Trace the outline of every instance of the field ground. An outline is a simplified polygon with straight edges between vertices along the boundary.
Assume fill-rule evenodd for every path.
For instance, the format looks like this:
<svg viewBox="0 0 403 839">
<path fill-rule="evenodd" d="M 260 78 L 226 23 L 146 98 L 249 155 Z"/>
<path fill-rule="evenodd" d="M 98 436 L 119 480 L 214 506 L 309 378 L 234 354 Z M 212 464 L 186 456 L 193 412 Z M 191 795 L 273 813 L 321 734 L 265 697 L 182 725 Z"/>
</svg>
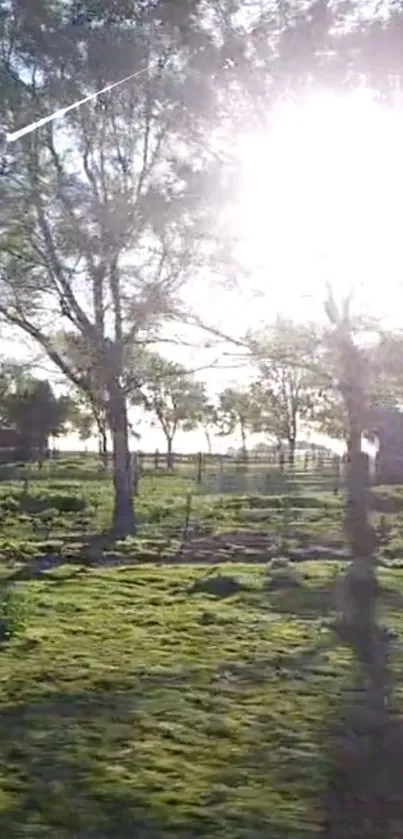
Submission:
<svg viewBox="0 0 403 839">
<path fill-rule="evenodd" d="M 162 839 L 200 837 L 211 839 L 312 839 L 320 830 L 327 761 L 323 735 L 344 688 L 353 682 L 355 668 L 348 648 L 340 644 L 332 630 L 335 581 L 344 564 L 334 558 L 343 546 L 340 499 L 332 494 L 308 492 L 287 496 L 194 496 L 185 544 L 183 540 L 188 484 L 183 477 L 145 477 L 137 500 L 140 536 L 104 550 L 91 539 L 108 524 L 112 500 L 108 482 L 58 480 L 34 483 L 27 488 L 15 482 L 0 484 L 0 552 L 3 582 L 13 581 L 11 602 L 1 618 L 10 631 L 0 646 L 0 833 L 10 839 L 74 839 Z M 403 488 L 379 489 L 372 494 L 373 517 L 378 531 L 383 619 L 395 632 L 392 664 L 397 683 L 396 698 L 401 705 L 403 660 Z M 306 561 L 297 550 L 317 545 L 317 558 Z M 266 562 L 271 554 L 299 557 L 298 563 L 281 560 Z M 326 547 L 335 554 L 325 560 Z"/>
<path fill-rule="evenodd" d="M 136 503 L 138 535 L 112 546 L 98 537 L 107 531 L 112 512 L 112 496 L 111 481 L 66 479 L 62 472 L 48 480 L 31 480 L 28 485 L 20 480 L 0 481 L 0 561 L 15 563 L 38 561 L 50 563 L 79 560 L 104 562 L 129 558 L 133 561 L 184 559 L 188 561 L 263 561 L 280 554 L 297 560 L 329 556 L 346 558 L 342 524 L 342 503 L 340 495 L 314 488 L 308 479 L 304 487 L 288 487 L 288 493 L 246 494 L 210 494 L 196 492 L 194 484 L 181 475 L 160 474 L 143 477 Z M 403 487 L 386 488 L 378 487 L 371 492 L 373 519 L 377 531 L 379 557 L 386 561 L 403 562 Z"/>
</svg>

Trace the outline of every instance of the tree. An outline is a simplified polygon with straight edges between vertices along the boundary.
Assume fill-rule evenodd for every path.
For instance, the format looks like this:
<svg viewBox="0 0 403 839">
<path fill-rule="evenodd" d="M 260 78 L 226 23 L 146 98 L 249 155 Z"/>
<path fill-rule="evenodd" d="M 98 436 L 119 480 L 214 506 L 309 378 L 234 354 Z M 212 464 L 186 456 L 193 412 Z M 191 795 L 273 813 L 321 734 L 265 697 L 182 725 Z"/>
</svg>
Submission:
<svg viewBox="0 0 403 839">
<path fill-rule="evenodd" d="M 303 421 L 312 421 L 317 397 L 323 383 L 323 379 L 319 364 L 320 336 L 318 331 L 314 326 L 297 324 L 282 318 L 277 318 L 273 325 L 258 333 L 248 336 L 254 361 L 258 374 L 251 387 L 251 401 L 254 406 L 254 416 L 253 429 L 275 438 L 280 444 L 287 442 L 290 464 L 294 464 L 295 450 L 299 428 Z"/>
<path fill-rule="evenodd" d="M 74 373 L 75 378 L 84 384 L 79 391 L 74 384 L 72 388 L 76 403 L 76 410 L 72 416 L 73 423 L 79 432 L 87 435 L 81 439 L 89 439 L 94 431 L 98 435 L 99 447 L 99 452 L 106 467 L 108 455 L 108 395 L 94 355 L 90 353 L 88 347 L 80 334 L 68 331 L 63 331 L 56 335 L 54 339 L 63 360 Z"/>
<path fill-rule="evenodd" d="M 338 306 L 330 288 L 325 308 L 332 328 L 329 343 L 338 377 L 337 385 L 345 406 L 348 434 L 347 488 L 345 504 L 345 530 L 353 558 L 339 588 L 342 620 L 338 628 L 344 644 L 348 642 L 358 661 L 357 672 L 361 674 L 362 684 L 349 694 L 348 704 L 343 709 L 344 738 L 338 737 L 334 776 L 330 776 L 330 790 L 328 806 L 328 823 L 331 828 L 327 833 L 332 836 L 346 836 L 346 829 L 356 835 L 393 835 L 388 829 L 395 819 L 394 796 L 390 788 L 391 777 L 388 773 L 388 762 L 395 759 L 388 709 L 389 705 L 387 664 L 388 636 L 377 622 L 377 608 L 379 589 L 376 573 L 375 538 L 370 522 L 366 459 L 361 450 L 361 440 L 367 422 L 370 372 L 367 356 L 354 339 L 354 326 L 348 297 Z M 365 799 L 365 813 L 361 806 Z M 386 787 L 383 778 L 388 778 Z"/>
<path fill-rule="evenodd" d="M 203 428 L 209 454 L 212 454 L 212 441 L 211 436 L 217 428 L 217 410 L 215 405 L 211 401 L 207 400 L 203 408 L 200 423 Z"/>
<path fill-rule="evenodd" d="M 247 443 L 246 441 L 247 433 L 251 428 L 253 420 L 251 409 L 251 395 L 248 388 L 226 387 L 218 396 L 218 402 L 215 417 L 219 435 L 226 436 L 239 432 L 241 439 L 241 447 L 243 460 L 247 460 Z"/>
<path fill-rule="evenodd" d="M 49 444 L 49 437 L 56 437 L 64 433 L 70 416 L 71 406 L 70 400 L 64 396 L 56 397 L 48 381 L 32 378 L 22 382 L 17 382 L 16 388 L 8 394 L 3 405 L 3 414 L 7 424 L 18 432 L 22 440 L 21 458 L 29 460 L 35 455 L 39 460 L 44 457 Z"/>
<path fill-rule="evenodd" d="M 349 328 L 359 347 L 361 356 L 366 369 L 366 407 L 363 422 L 364 436 L 372 439 L 374 409 L 398 409 L 403 403 L 403 373 L 400 359 L 403 351 L 403 340 L 400 332 L 382 330 L 378 335 L 377 330 L 371 334 L 375 326 L 360 319 L 350 317 Z M 313 427 L 326 434 L 348 441 L 350 423 L 346 411 L 346 403 L 338 385 L 338 371 L 335 362 L 334 348 L 329 352 L 329 333 L 324 332 L 323 339 L 321 386 L 315 398 L 315 406 L 312 418 Z"/>
<path fill-rule="evenodd" d="M 367 353 L 370 381 L 370 404 L 376 407 L 400 408 L 403 404 L 403 367 L 402 363 L 403 345 L 403 333 L 399 331 L 388 331 L 382 330 L 376 343 L 369 348 Z"/>
<path fill-rule="evenodd" d="M 9 396 L 14 392 L 17 387 L 21 387 L 32 379 L 28 371 L 26 365 L 16 363 L 5 359 L 0 365 L 0 420 L 3 424 L 7 422 L 6 413 Z"/>
<path fill-rule="evenodd" d="M 321 390 L 315 395 L 314 408 L 310 422 L 311 428 L 338 440 L 346 441 L 348 434 L 348 424 L 343 401 L 340 395 L 334 388 L 328 387 Z"/>
<path fill-rule="evenodd" d="M 189 431 L 197 427 L 202 421 L 206 400 L 204 384 L 196 380 L 180 365 L 163 358 L 160 354 L 148 352 L 143 355 L 143 383 L 140 389 L 141 395 L 135 390 L 133 401 L 137 405 L 140 397 L 146 410 L 152 413 L 165 435 L 167 447 L 167 468 L 173 468 L 173 441 L 178 430 Z"/>
<path fill-rule="evenodd" d="M 85 441 L 89 440 L 94 435 L 95 425 L 94 417 L 91 411 L 80 403 L 79 401 L 75 401 L 72 406 L 69 418 L 69 422 L 71 426 L 77 433 L 80 440 Z"/>
<path fill-rule="evenodd" d="M 12 128 L 83 96 L 126 74 L 137 72 L 135 80 L 65 115 L 62 129 L 51 122 L 7 151 L 7 214 L 2 213 L 0 234 L 1 290 L 0 316 L 37 342 L 66 378 L 93 402 L 101 390 L 113 447 L 115 501 L 112 528 L 119 537 L 134 531 L 133 492 L 128 444 L 127 391 L 124 380 L 125 347 L 155 338 L 162 320 L 173 315 L 176 297 L 183 282 L 223 248 L 214 204 L 223 200 L 220 156 L 210 152 L 205 139 L 217 123 L 215 75 L 224 65 L 223 49 L 206 22 L 203 2 L 181 6 L 180 14 L 171 3 L 136 3 L 120 12 L 116 3 L 94 4 L 72 0 L 62 5 L 46 2 L 22 18 L 12 3 L 1 20 L 5 61 L 1 121 Z M 74 333 L 96 370 L 96 385 L 61 351 L 48 324 Z"/>
</svg>

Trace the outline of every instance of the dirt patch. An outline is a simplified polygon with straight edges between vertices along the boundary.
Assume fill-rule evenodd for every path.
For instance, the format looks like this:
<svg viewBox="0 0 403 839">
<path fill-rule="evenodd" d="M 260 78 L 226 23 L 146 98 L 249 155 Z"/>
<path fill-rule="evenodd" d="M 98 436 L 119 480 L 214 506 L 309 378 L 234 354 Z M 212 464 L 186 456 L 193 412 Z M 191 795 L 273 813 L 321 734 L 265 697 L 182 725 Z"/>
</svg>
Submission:
<svg viewBox="0 0 403 839">
<path fill-rule="evenodd" d="M 189 540 L 182 547 L 178 554 L 171 558 L 171 562 L 229 562 L 266 562 L 279 554 L 279 546 L 273 539 L 272 535 L 266 532 L 237 531 Z M 336 548 L 332 545 L 314 543 L 302 548 L 290 549 L 286 551 L 287 557 L 292 560 L 297 561 L 320 558 L 349 559 L 350 555 L 348 549 Z"/>
<path fill-rule="evenodd" d="M 74 557 L 70 562 L 88 567 L 113 567 L 148 564 L 186 564 L 217 565 L 227 563 L 239 563 L 264 564 L 281 554 L 292 561 L 297 562 L 314 559 L 323 559 L 346 560 L 351 557 L 346 549 L 338 549 L 331 545 L 313 543 L 308 546 L 280 551 L 278 544 L 268 532 L 248 531 L 237 531 L 189 539 L 183 544 L 178 552 L 169 555 L 157 554 L 148 549 L 133 555 L 124 555 L 100 548 L 98 554 L 91 550 L 90 556 L 84 551 L 82 556 Z M 68 563 L 69 561 L 65 556 L 51 555 L 37 557 L 19 567 L 12 575 L 14 579 L 26 579 L 38 576 Z"/>
</svg>

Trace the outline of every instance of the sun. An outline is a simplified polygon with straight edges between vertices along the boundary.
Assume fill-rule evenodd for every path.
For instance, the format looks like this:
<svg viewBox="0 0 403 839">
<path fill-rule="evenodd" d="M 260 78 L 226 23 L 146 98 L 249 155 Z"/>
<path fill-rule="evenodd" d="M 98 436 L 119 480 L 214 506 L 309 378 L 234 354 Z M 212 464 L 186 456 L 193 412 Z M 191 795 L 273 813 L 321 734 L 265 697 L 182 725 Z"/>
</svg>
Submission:
<svg viewBox="0 0 403 839">
<path fill-rule="evenodd" d="M 348 95 L 315 94 L 299 102 L 284 103 L 272 111 L 266 130 L 240 138 L 239 149 L 243 172 L 239 203 L 239 221 L 246 255 L 255 264 L 261 290 L 268 295 L 278 294 L 288 306 L 302 297 L 314 297 L 323 292 L 324 282 L 329 281 L 342 293 L 353 288 L 364 304 L 374 310 L 387 303 L 393 313 L 403 277 L 403 254 L 401 245 L 403 178 L 403 114 L 399 110 L 376 103 L 370 91 L 364 89 Z"/>
</svg>

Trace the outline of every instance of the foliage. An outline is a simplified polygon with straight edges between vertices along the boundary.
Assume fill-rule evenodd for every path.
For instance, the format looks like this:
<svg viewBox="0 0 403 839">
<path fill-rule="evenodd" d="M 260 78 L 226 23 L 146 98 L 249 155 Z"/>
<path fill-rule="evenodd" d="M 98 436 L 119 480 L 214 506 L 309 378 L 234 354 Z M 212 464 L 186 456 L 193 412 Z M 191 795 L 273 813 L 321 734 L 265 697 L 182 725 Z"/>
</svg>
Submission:
<svg viewBox="0 0 403 839">
<path fill-rule="evenodd" d="M 70 423 L 78 433 L 81 440 L 87 440 L 93 435 L 94 427 L 99 437 L 100 450 L 106 453 L 107 447 L 107 438 L 108 418 L 107 413 L 108 397 L 97 359 L 97 354 L 93 352 L 88 343 L 79 332 L 63 331 L 55 335 L 55 342 L 65 364 L 74 371 L 74 376 L 77 381 L 81 381 L 82 385 L 81 389 L 73 387 L 72 411 L 70 417 Z"/>
<path fill-rule="evenodd" d="M 78 403 L 75 403 L 70 415 L 70 423 L 72 427 L 78 434 L 80 441 L 88 441 L 93 435 L 95 422 L 93 413 Z"/>
<path fill-rule="evenodd" d="M 16 430 L 21 437 L 22 445 L 21 457 L 29 458 L 34 452 L 43 453 L 48 446 L 49 436 L 56 437 L 64 432 L 68 421 L 71 409 L 71 401 L 65 396 L 56 397 L 51 386 L 48 381 L 25 377 L 24 381 L 17 381 L 15 388 L 9 390 L 2 403 L 2 413 L 7 426 Z"/>
<path fill-rule="evenodd" d="M 20 588 L 7 586 L 3 583 L 0 587 L 0 644 L 10 641 L 13 637 L 22 635 L 27 627 L 33 607 L 33 599 L 30 593 Z"/>
<path fill-rule="evenodd" d="M 371 405 L 377 407 L 400 408 L 403 403 L 403 370 L 401 361 L 403 350 L 403 336 L 400 330 L 396 331 L 382 331 L 376 344 L 367 351 L 370 376 L 369 388 Z"/>
<path fill-rule="evenodd" d="M 341 396 L 333 388 L 327 388 L 322 390 L 320 389 L 315 396 L 313 408 L 309 424 L 310 428 L 335 439 L 342 440 L 346 440 L 348 434 L 347 417 L 346 419 L 345 408 Z"/>
<path fill-rule="evenodd" d="M 1 119 L 11 126 L 31 119 L 33 106 L 37 118 L 101 88 L 107 80 L 136 72 L 136 83 L 124 85 L 64 116 L 62 131 L 55 122 L 7 152 L 9 170 L 19 174 L 7 180 L 8 217 L 0 219 L 1 317 L 33 339 L 75 388 L 85 393 L 92 404 L 105 394 L 107 420 L 114 442 L 115 498 L 113 521 L 115 532 L 124 535 L 134 529 L 124 366 L 125 348 L 157 338 L 162 321 L 176 310 L 179 291 L 189 276 L 199 279 L 200 270 L 228 249 L 228 236 L 218 234 L 216 209 L 231 192 L 231 176 L 221 177 L 223 167 L 219 156 L 210 153 L 204 141 L 218 123 L 215 74 L 225 63 L 218 40 L 205 24 L 204 3 L 194 4 L 181 14 L 180 22 L 163 11 L 164 4 L 137 4 L 120 16 L 113 3 L 94 9 L 91 3 L 77 4 L 71 0 L 63 5 L 45 2 L 37 17 L 21 17 L 12 3 L 1 20 L 6 62 Z M 93 374 L 89 377 L 59 343 L 60 330 L 66 331 L 66 324 L 91 362 Z"/>
<path fill-rule="evenodd" d="M 279 317 L 272 326 L 255 334 L 250 334 L 248 338 L 257 370 L 257 376 L 251 387 L 251 396 L 255 409 L 254 430 L 265 433 L 281 443 L 285 441 L 288 445 L 291 461 L 293 461 L 297 437 L 300 426 L 304 421 L 311 421 L 314 414 L 316 400 L 324 382 L 325 374 L 322 367 L 321 350 L 322 345 L 320 331 L 312 325 L 301 325 Z"/>
<path fill-rule="evenodd" d="M 63 513 L 80 512 L 86 509 L 87 504 L 86 499 L 75 494 L 63 493 L 62 488 L 58 492 L 54 491 L 38 493 L 34 495 L 26 494 L 21 495 L 19 501 L 20 511 L 30 513 L 38 513 L 50 510 L 55 510 Z"/>
<path fill-rule="evenodd" d="M 174 438 L 178 430 L 189 431 L 194 429 L 201 423 L 206 402 L 205 385 L 197 380 L 181 365 L 170 361 L 156 353 L 148 352 L 142 354 L 141 366 L 139 371 L 142 381 L 141 386 L 135 389 L 132 398 L 135 405 L 141 399 L 146 410 L 152 414 L 164 433 L 167 444 L 167 454 L 171 464 L 172 447 Z"/>
<path fill-rule="evenodd" d="M 246 456 L 246 439 L 247 431 L 251 428 L 253 417 L 253 413 L 251 409 L 251 398 L 249 390 L 235 387 L 226 387 L 218 396 L 218 402 L 215 413 L 215 421 L 220 435 L 225 436 L 239 432 L 241 437 L 242 449 L 243 455 Z"/>
<path fill-rule="evenodd" d="M 201 414 L 200 423 L 204 432 L 207 444 L 209 454 L 212 454 L 212 435 L 217 429 L 218 422 L 217 409 L 213 401 L 210 401 L 206 395 Z"/>
</svg>

